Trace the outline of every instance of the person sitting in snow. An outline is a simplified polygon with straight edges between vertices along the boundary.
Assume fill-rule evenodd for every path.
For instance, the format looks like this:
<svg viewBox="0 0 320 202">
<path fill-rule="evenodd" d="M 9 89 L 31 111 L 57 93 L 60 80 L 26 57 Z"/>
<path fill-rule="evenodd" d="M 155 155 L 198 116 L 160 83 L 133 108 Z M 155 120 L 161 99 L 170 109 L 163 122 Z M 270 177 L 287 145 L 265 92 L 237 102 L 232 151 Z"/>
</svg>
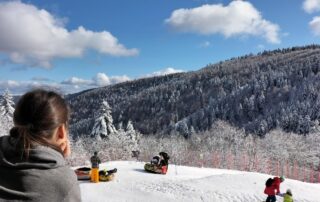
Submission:
<svg viewBox="0 0 320 202">
<path fill-rule="evenodd" d="M 168 166 L 169 162 L 168 162 L 170 158 L 168 154 L 164 152 L 160 152 L 159 154 L 161 158 L 160 163 L 160 165 L 159 165 L 161 169 L 162 173 L 162 174 L 166 174 L 167 170 L 168 170 Z"/>
<path fill-rule="evenodd" d="M 264 193 L 268 195 L 266 202 L 275 202 L 276 200 L 276 195 L 282 196 L 281 192 L 280 191 L 280 183 L 281 183 L 285 180 L 284 176 L 280 176 L 282 177 L 274 177 L 271 182 L 270 185 L 267 184 L 269 180 L 267 181 L 265 191 L 264 189 Z"/>
<path fill-rule="evenodd" d="M 168 166 L 169 162 L 168 164 L 168 161 L 170 158 L 168 154 L 164 152 L 160 152 L 159 154 L 161 158 L 160 162 L 160 166 Z"/>
<path fill-rule="evenodd" d="M 101 162 L 100 158 L 98 156 L 98 152 L 95 151 L 93 156 L 92 156 L 90 160 L 92 165 L 91 168 L 92 166 L 91 173 L 91 181 L 93 182 L 97 182 L 95 183 L 99 182 L 99 165 Z"/>
<path fill-rule="evenodd" d="M 158 154 L 157 156 L 155 156 L 151 159 L 150 163 L 153 165 L 159 166 L 160 164 L 161 158 Z"/>
<path fill-rule="evenodd" d="M 155 173 L 166 174 L 166 173 L 168 169 L 168 161 L 170 158 L 168 154 L 164 152 L 160 152 L 159 155 L 153 157 L 150 163 L 145 164 L 145 170 L 151 172 Z"/>
<path fill-rule="evenodd" d="M 290 189 L 287 189 L 286 193 L 284 194 L 284 198 L 283 202 L 293 202 L 292 193 Z"/>
</svg>

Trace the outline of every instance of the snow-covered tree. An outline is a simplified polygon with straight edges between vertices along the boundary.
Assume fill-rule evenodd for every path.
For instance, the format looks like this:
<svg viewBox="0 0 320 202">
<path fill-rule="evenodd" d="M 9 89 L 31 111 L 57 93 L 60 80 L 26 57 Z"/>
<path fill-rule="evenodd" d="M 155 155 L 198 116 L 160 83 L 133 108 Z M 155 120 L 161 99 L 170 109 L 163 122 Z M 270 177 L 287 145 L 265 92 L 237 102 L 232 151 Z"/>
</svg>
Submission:
<svg viewBox="0 0 320 202">
<path fill-rule="evenodd" d="M 175 128 L 176 126 L 176 131 L 178 131 L 178 132 L 186 137 L 190 136 L 189 135 L 189 132 L 188 125 L 186 121 L 186 119 L 184 119 L 182 120 L 178 122 L 177 121 Z"/>
<path fill-rule="evenodd" d="M 123 123 L 121 121 L 119 124 L 118 122 L 117 128 L 118 132 L 120 132 L 124 131 L 123 127 Z"/>
<path fill-rule="evenodd" d="M 97 137 L 97 138 L 101 137 L 103 138 L 107 137 L 111 134 L 117 133 L 117 131 L 114 125 L 113 124 L 113 119 L 111 113 L 111 108 L 108 103 L 107 101 L 103 100 L 103 101 L 98 112 L 97 113 L 95 120 L 95 121 L 91 134 L 92 137 Z"/>
<path fill-rule="evenodd" d="M 127 124 L 126 131 L 126 135 L 128 140 L 127 140 L 128 142 L 127 143 L 130 150 L 133 151 L 138 149 L 138 145 L 139 133 L 135 130 L 133 125 L 131 121 L 129 120 Z"/>
<path fill-rule="evenodd" d="M 11 118 L 13 117 L 14 109 L 14 105 L 13 98 L 8 89 L 6 89 L 2 97 L 1 99 L 0 97 L 0 115 L 2 116 L 6 116 Z"/>
<path fill-rule="evenodd" d="M 6 135 L 9 133 L 10 127 L 11 129 L 13 125 L 13 121 L 14 105 L 13 98 L 9 92 L 8 88 L 4 93 L 2 97 L 0 97 L 0 136 L 5 135 Z"/>
<path fill-rule="evenodd" d="M 129 120 L 127 124 L 126 131 L 129 133 L 135 133 L 135 130 L 132 124 L 131 120 Z"/>
<path fill-rule="evenodd" d="M 88 145 L 93 146 L 93 139 L 91 138 L 85 137 L 87 138 L 70 139 L 70 145 L 72 149 L 70 150 L 72 150 L 71 154 L 67 159 L 68 164 L 72 166 L 78 166 L 80 165 L 85 166 L 83 165 L 89 166 L 91 165 L 89 161 L 91 156 L 92 156 L 93 151 L 92 153 L 93 148 L 88 148 Z"/>
<path fill-rule="evenodd" d="M 114 147 L 118 149 L 117 152 L 120 154 L 118 154 L 120 157 L 125 159 L 131 156 L 131 152 L 134 151 L 138 150 L 138 143 L 139 135 L 135 130 L 133 126 L 131 121 L 130 120 L 127 124 L 126 129 L 124 130 L 118 130 L 117 133 L 112 133 L 114 134 L 109 135 L 108 140 L 110 147 Z"/>
</svg>

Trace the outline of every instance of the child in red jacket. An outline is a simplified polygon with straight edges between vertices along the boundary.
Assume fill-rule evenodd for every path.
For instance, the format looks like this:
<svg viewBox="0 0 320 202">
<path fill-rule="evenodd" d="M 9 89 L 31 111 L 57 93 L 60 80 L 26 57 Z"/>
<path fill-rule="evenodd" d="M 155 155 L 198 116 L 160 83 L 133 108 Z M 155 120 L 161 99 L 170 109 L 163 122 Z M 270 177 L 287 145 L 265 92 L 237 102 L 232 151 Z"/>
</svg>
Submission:
<svg viewBox="0 0 320 202">
<path fill-rule="evenodd" d="M 285 179 L 284 176 L 280 176 L 282 177 L 274 177 L 273 180 L 272 184 L 270 186 L 266 186 L 265 191 L 264 189 L 264 193 L 268 195 L 267 200 L 266 198 L 266 202 L 275 202 L 276 200 L 276 195 L 281 195 L 280 190 L 280 182 L 281 184 L 284 180 Z"/>
</svg>

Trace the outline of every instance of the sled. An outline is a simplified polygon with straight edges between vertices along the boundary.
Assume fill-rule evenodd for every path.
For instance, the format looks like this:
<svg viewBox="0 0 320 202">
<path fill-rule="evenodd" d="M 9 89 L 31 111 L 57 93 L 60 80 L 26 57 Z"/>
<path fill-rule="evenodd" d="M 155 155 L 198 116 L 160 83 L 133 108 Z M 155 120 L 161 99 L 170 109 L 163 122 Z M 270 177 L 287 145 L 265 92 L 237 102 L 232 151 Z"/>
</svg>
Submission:
<svg viewBox="0 0 320 202">
<path fill-rule="evenodd" d="M 80 180 L 90 180 L 90 174 L 91 168 L 86 167 L 82 167 L 80 168 L 79 168 L 75 170 L 75 174 L 77 175 L 77 179 Z"/>
<path fill-rule="evenodd" d="M 114 179 L 115 175 L 112 173 L 113 174 L 103 175 L 99 175 L 99 181 L 101 182 L 105 182 L 112 181 Z"/>
<path fill-rule="evenodd" d="M 78 180 L 90 181 L 91 179 L 91 168 L 87 167 L 82 167 L 75 170 L 75 171 Z M 115 178 L 115 174 L 117 171 L 117 169 L 115 168 L 111 170 L 100 170 L 99 173 L 99 181 L 105 182 L 110 181 L 111 181 Z"/>
<path fill-rule="evenodd" d="M 106 171 L 108 170 L 103 170 L 99 171 L 99 180 L 103 182 L 112 181 L 114 179 L 115 175 L 115 174 L 117 171 L 117 169 L 115 168 L 111 170 Z"/>
<path fill-rule="evenodd" d="M 146 163 L 144 167 L 144 168 L 147 172 L 159 174 L 166 174 L 167 170 L 167 168 L 168 167 L 164 166 L 161 167 L 150 163 Z"/>
</svg>

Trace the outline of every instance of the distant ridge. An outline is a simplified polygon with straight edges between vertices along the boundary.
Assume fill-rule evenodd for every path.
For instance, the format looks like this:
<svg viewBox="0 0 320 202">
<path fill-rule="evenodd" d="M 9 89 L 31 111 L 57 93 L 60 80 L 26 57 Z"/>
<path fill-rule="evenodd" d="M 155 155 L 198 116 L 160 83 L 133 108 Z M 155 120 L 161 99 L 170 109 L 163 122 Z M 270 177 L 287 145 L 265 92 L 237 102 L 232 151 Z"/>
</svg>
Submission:
<svg viewBox="0 0 320 202">
<path fill-rule="evenodd" d="M 94 113 L 99 107 L 102 99 L 106 99 L 112 108 L 112 113 L 115 125 L 131 120 L 135 128 L 144 134 L 167 134 L 175 130 L 186 136 L 194 132 L 208 130 L 216 120 L 224 120 L 239 128 L 243 128 L 248 132 L 262 135 L 274 128 L 281 128 L 286 131 L 290 131 L 302 134 L 307 134 L 318 127 L 320 116 L 320 45 L 310 45 L 308 46 L 287 48 L 261 52 L 256 55 L 251 54 L 208 65 L 198 71 L 172 74 L 158 77 L 145 78 L 81 92 L 76 94 L 72 94 L 67 97 L 72 109 L 71 132 L 76 135 L 89 134 L 92 128 Z"/>
</svg>

